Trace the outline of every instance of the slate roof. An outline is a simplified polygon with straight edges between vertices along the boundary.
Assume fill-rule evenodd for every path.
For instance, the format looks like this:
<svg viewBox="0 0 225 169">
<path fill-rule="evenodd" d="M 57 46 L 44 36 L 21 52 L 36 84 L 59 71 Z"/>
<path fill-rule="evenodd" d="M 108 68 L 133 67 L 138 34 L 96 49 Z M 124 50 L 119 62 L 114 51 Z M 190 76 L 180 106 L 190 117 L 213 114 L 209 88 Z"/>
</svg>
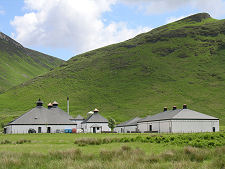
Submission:
<svg viewBox="0 0 225 169">
<path fill-rule="evenodd" d="M 212 116 L 207 115 L 202 113 L 200 113 L 196 111 L 188 109 L 175 109 L 177 110 L 173 110 L 162 112 L 152 116 L 148 116 L 145 118 L 138 121 L 139 122 L 155 121 L 170 120 L 172 119 L 177 120 L 187 119 L 188 120 L 219 120 L 219 119 Z"/>
<path fill-rule="evenodd" d="M 90 128 L 99 127 L 99 128 L 103 127 L 97 124 L 95 124 L 90 127 Z"/>
<path fill-rule="evenodd" d="M 142 119 L 138 117 L 136 117 L 132 119 L 122 123 L 119 124 L 115 127 L 119 127 L 132 126 L 136 126 L 138 121 Z"/>
<path fill-rule="evenodd" d="M 74 118 L 72 119 L 74 120 L 84 120 L 85 118 L 80 115 L 78 115 Z"/>
<path fill-rule="evenodd" d="M 32 124 L 30 125 L 37 124 L 44 124 L 44 125 L 48 124 L 48 125 L 52 124 L 61 125 L 63 124 L 68 125 L 72 125 L 77 124 L 69 120 L 73 118 L 65 112 L 59 108 L 57 107 L 49 109 L 46 108 L 42 106 L 38 106 L 34 108 L 16 119 L 8 124 L 9 125 L 19 125 L 19 124 L 23 125 L 27 125 Z"/>
<path fill-rule="evenodd" d="M 86 119 L 82 122 L 82 124 L 85 123 L 108 123 L 108 120 L 102 116 L 97 112 L 95 112 Z"/>
</svg>

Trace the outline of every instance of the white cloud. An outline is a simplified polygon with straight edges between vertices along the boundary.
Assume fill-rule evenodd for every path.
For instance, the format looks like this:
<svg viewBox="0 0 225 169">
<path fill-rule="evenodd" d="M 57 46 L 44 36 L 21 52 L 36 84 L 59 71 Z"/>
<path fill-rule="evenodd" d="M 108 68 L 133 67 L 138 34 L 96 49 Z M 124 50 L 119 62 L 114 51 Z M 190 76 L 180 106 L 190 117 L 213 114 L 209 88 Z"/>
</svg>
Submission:
<svg viewBox="0 0 225 169">
<path fill-rule="evenodd" d="M 4 15 L 5 13 L 5 11 L 4 10 L 0 10 L 0 15 Z"/>
<path fill-rule="evenodd" d="M 117 42 L 123 41 L 143 32 L 150 30 L 148 27 L 140 27 L 133 29 L 128 28 L 127 24 L 123 22 L 112 22 L 107 25 L 104 22 L 103 13 L 111 11 L 111 6 L 115 4 L 117 0 L 47 0 L 24 0 L 27 13 L 22 16 L 15 16 L 11 24 L 16 30 L 14 34 L 16 40 L 27 46 L 40 46 L 58 48 L 68 48 L 73 50 L 77 53 L 83 52 Z"/>
<path fill-rule="evenodd" d="M 166 21 L 166 24 L 171 23 L 179 20 L 182 19 L 188 16 L 173 17 L 173 16 L 172 17 L 168 17 Z M 189 16 L 189 15 L 188 15 Z"/>
<path fill-rule="evenodd" d="M 2 7 L 1 5 L 0 8 L 0 15 L 4 15 L 5 13 L 5 11 Z"/>
<path fill-rule="evenodd" d="M 211 14 L 214 17 L 220 17 L 225 15 L 225 1 L 223 0 L 122 0 L 124 3 L 133 5 L 138 6 L 138 9 L 140 9 L 143 11 L 144 11 L 149 14 L 160 14 L 177 10 L 180 8 L 187 7 L 203 12 L 207 12 Z"/>
</svg>

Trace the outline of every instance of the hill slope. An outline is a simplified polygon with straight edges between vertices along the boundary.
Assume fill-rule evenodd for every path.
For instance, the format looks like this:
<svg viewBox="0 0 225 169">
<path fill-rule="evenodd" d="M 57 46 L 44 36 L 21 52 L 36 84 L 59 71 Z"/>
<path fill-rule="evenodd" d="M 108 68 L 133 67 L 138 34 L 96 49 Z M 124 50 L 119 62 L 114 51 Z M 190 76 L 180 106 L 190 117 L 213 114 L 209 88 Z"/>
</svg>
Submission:
<svg viewBox="0 0 225 169">
<path fill-rule="evenodd" d="M 63 61 L 59 59 L 53 57 L 36 51 L 25 48 L 23 46 L 6 35 L 0 32 L 0 87 L 0 92 L 10 88 L 10 87 L 15 86 L 21 83 L 37 76 L 38 75 L 48 72 L 51 69 L 63 63 Z"/>
<path fill-rule="evenodd" d="M 62 108 L 66 109 L 66 96 L 70 95 L 70 109 L 72 115 L 80 114 L 84 115 L 93 108 L 97 107 L 104 116 L 116 118 L 117 122 L 126 120 L 132 117 L 139 116 L 143 116 L 160 112 L 165 105 L 170 108 L 174 105 L 181 107 L 183 103 L 188 104 L 189 108 L 217 117 L 221 119 L 221 124 L 225 122 L 225 108 L 224 104 L 225 82 L 225 20 L 217 20 L 213 19 L 206 13 L 195 15 L 167 25 L 158 28 L 122 43 L 112 45 L 73 57 L 61 67 L 54 70 L 47 74 L 35 78 L 0 95 L 0 109 L 3 113 L 8 112 L 12 115 L 17 115 L 34 106 L 34 103 L 39 97 L 43 99 L 46 104 L 51 101 L 56 100 L 60 103 Z"/>
</svg>

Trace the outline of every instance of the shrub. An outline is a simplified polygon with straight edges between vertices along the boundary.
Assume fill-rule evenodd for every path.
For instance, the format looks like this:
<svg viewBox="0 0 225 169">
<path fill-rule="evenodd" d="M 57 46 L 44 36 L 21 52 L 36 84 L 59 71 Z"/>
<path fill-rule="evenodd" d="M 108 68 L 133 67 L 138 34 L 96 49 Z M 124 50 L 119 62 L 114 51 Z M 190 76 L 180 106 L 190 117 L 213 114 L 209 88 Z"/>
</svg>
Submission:
<svg viewBox="0 0 225 169">
<path fill-rule="evenodd" d="M 5 140 L 1 141 L 1 144 L 11 144 L 13 143 L 9 140 Z"/>
<path fill-rule="evenodd" d="M 30 140 L 23 139 L 21 140 L 16 141 L 16 145 L 17 144 L 30 143 L 32 141 Z"/>
</svg>

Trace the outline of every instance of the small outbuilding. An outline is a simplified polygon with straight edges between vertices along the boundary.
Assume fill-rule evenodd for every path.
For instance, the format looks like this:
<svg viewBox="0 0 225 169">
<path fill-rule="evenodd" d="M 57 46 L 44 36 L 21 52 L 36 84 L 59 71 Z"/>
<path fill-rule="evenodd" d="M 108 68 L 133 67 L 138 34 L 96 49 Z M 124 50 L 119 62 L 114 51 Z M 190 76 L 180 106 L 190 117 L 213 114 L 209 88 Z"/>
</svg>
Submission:
<svg viewBox="0 0 225 169">
<path fill-rule="evenodd" d="M 125 122 L 121 123 L 117 125 L 116 126 L 114 130 L 115 132 L 120 133 L 134 133 L 138 132 L 137 126 L 137 122 L 142 118 L 136 117 L 132 119 Z"/>
<path fill-rule="evenodd" d="M 99 110 L 95 109 L 93 114 L 92 114 L 84 120 L 81 124 L 82 130 L 83 128 L 84 133 L 96 133 L 107 132 L 111 131 L 111 130 L 108 125 L 108 120 L 99 114 Z"/>
<path fill-rule="evenodd" d="M 51 133 L 64 132 L 65 129 L 70 129 L 77 128 L 77 124 L 75 122 L 71 121 L 72 117 L 62 110 L 63 109 L 58 108 L 58 104 L 56 101 L 52 104 L 48 104 L 48 108 L 43 107 L 43 102 L 39 99 L 36 103 L 36 107 L 32 109 L 8 124 L 4 129 L 5 133 L 9 134 L 26 133 Z"/>
<path fill-rule="evenodd" d="M 215 117 L 211 116 L 192 110 L 188 109 L 186 103 L 184 106 L 183 104 L 183 109 L 177 109 L 175 105 L 172 110 L 167 111 L 167 108 L 164 108 L 164 112 L 162 112 L 152 116 L 149 116 L 140 120 L 137 122 L 138 130 L 143 133 L 146 132 L 170 133 L 185 133 L 206 132 L 215 132 L 219 131 L 219 119 Z"/>
</svg>

